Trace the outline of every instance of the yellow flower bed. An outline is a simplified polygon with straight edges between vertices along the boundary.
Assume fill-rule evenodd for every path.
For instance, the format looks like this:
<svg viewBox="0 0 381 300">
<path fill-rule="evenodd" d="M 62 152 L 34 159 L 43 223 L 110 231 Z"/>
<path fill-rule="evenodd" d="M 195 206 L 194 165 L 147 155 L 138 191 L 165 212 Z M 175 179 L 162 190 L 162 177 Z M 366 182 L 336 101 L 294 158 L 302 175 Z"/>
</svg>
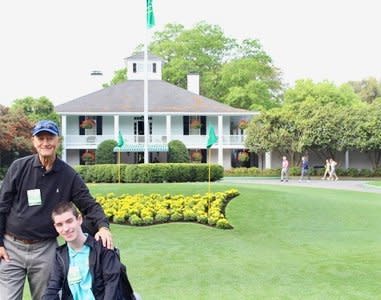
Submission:
<svg viewBox="0 0 381 300">
<path fill-rule="evenodd" d="M 238 189 L 231 189 L 224 192 L 208 193 L 204 195 L 197 194 L 190 196 L 164 194 L 166 195 L 154 194 L 147 195 L 141 194 L 132 195 L 126 194 L 117 197 L 112 193 L 105 195 L 97 195 L 95 199 L 100 203 L 111 222 L 122 224 L 128 224 L 138 226 L 180 221 L 192 222 L 196 222 L 224 229 L 232 228 L 225 216 L 225 209 L 230 200 L 239 195 Z"/>
</svg>

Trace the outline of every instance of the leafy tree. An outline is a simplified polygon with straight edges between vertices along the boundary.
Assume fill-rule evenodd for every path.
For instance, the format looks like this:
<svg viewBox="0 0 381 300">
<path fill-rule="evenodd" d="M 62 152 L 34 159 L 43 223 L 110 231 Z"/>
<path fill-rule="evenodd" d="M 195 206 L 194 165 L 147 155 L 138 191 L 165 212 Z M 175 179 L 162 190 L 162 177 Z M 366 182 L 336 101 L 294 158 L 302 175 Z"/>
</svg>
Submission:
<svg viewBox="0 0 381 300">
<path fill-rule="evenodd" d="M 381 99 L 381 83 L 377 79 L 373 77 L 369 77 L 369 78 L 361 80 L 362 81 L 349 81 L 348 84 L 352 87 L 354 91 L 361 99 L 363 101 L 367 103 L 371 103 L 375 101 L 377 99 Z"/>
<path fill-rule="evenodd" d="M 283 87 L 280 78 L 280 72 L 272 63 L 271 57 L 265 53 L 258 40 L 244 40 L 241 45 L 237 44 L 237 50 L 233 59 L 223 64 L 219 73 L 219 78 L 213 82 L 214 88 L 210 87 L 217 92 L 212 96 L 217 99 L 221 98 L 223 102 L 235 107 L 253 110 L 267 110 L 271 108 L 277 107 L 281 104 Z"/>
<path fill-rule="evenodd" d="M 251 121 L 246 131 L 245 145 L 251 152 L 262 153 L 276 150 L 290 158 L 290 164 L 293 165 L 296 160 L 296 153 L 301 152 L 302 147 L 299 142 L 301 133 L 297 127 L 292 111 L 282 109 L 278 109 L 274 109 L 262 113 L 256 118 Z"/>
<path fill-rule="evenodd" d="M 188 151 L 185 145 L 182 141 L 178 140 L 173 140 L 168 143 L 168 162 L 173 163 L 186 163 L 190 162 Z"/>
<path fill-rule="evenodd" d="M 376 101 L 369 105 L 365 106 L 360 109 L 353 109 L 347 113 L 343 123 L 346 130 L 343 130 L 342 134 L 346 140 L 348 140 L 349 149 L 355 149 L 366 153 L 373 168 L 377 168 L 381 167 L 381 102 Z"/>
<path fill-rule="evenodd" d="M 298 142 L 299 146 L 298 149 L 300 153 L 311 151 L 315 153 L 323 161 L 328 157 L 334 157 L 336 151 L 346 149 L 347 145 L 347 141 L 344 141 L 342 132 L 343 128 L 343 120 L 345 119 L 348 106 L 338 106 L 333 103 L 328 103 L 324 105 L 308 101 L 301 103 L 295 110 L 295 105 L 289 107 L 287 106 L 284 108 L 294 112 L 294 120 L 300 134 Z"/>
<path fill-rule="evenodd" d="M 114 75 L 110 82 L 109 83 L 105 83 L 102 85 L 103 87 L 104 88 L 121 83 L 127 80 L 127 68 L 124 68 L 114 71 Z"/>
<path fill-rule="evenodd" d="M 333 83 L 328 81 L 324 81 L 319 83 L 314 83 L 312 80 L 309 79 L 305 80 L 298 80 L 293 88 L 289 88 L 284 95 L 284 104 L 296 104 L 308 101 L 308 102 L 323 105 L 330 103 L 333 103 L 340 106 L 351 105 L 360 105 L 361 101 L 359 97 L 355 94 L 353 90 L 348 84 L 344 84 L 338 87 Z"/>
<path fill-rule="evenodd" d="M 186 88 L 186 78 L 189 73 L 195 72 L 200 74 L 200 93 L 206 96 L 239 108 L 250 109 L 267 109 L 278 106 L 281 101 L 282 88 L 279 70 L 273 66 L 270 56 L 266 54 L 258 40 L 248 39 L 239 44 L 237 40 L 225 36 L 221 28 L 201 22 L 191 29 L 187 30 L 180 24 L 167 24 L 162 32 L 156 32 L 150 45 L 149 50 L 164 60 L 163 79 L 176 85 Z"/>
<path fill-rule="evenodd" d="M 115 140 L 106 140 L 101 143 L 98 146 L 96 150 L 95 157 L 96 164 L 114 164 L 115 162 L 115 154 L 113 151 L 114 147 L 116 147 L 117 143 Z"/>
<path fill-rule="evenodd" d="M 334 157 L 336 150 L 346 150 L 359 144 L 354 137 L 344 132 L 352 132 L 357 123 L 352 119 L 352 123 L 346 121 L 353 110 L 361 110 L 364 106 L 348 85 L 337 87 L 330 82 L 314 83 L 310 80 L 298 81 L 295 87 L 285 91 L 285 104 L 280 108 L 271 110 L 262 114 L 259 118 L 252 121 L 247 131 L 246 146 L 253 151 L 271 151 L 278 150 L 290 157 L 292 161 L 298 156 L 313 151 L 323 160 L 327 157 Z"/>
<path fill-rule="evenodd" d="M 14 110 L 12 111 L 8 108 L 4 106 L 0 105 L 0 163 L 2 166 L 10 164 L 16 157 L 32 153 L 33 149 L 30 139 L 32 126 L 33 126 L 22 110 Z"/>
<path fill-rule="evenodd" d="M 233 40 L 224 36 L 222 29 L 218 26 L 213 26 L 202 22 L 197 24 L 193 29 L 186 30 L 183 25 L 175 24 L 167 24 L 162 32 L 155 32 L 151 43 L 149 46 L 149 50 L 163 59 L 165 63 L 163 70 L 163 79 L 176 85 L 186 88 L 186 75 L 192 72 L 197 72 L 202 76 L 207 71 L 214 71 L 219 69 L 222 61 L 233 44 Z M 202 94 L 207 95 L 203 90 Z"/>
<path fill-rule="evenodd" d="M 28 97 L 20 99 L 16 99 L 12 104 L 10 108 L 12 112 L 21 111 L 25 114 L 32 124 L 33 124 L 40 120 L 45 119 L 49 119 L 59 124 L 59 115 L 55 112 L 53 103 L 46 97 L 43 96 L 39 98 Z"/>
</svg>

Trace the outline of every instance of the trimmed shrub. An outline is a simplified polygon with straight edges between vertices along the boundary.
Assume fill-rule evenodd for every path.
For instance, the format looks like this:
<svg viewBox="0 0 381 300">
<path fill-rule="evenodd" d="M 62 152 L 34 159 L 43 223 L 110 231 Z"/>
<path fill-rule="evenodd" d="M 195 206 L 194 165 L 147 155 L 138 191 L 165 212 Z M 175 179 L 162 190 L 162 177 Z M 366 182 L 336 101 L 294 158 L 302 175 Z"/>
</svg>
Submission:
<svg viewBox="0 0 381 300">
<path fill-rule="evenodd" d="M 374 168 L 373 174 L 374 176 L 381 177 L 381 168 L 376 168 L 375 170 Z"/>
<path fill-rule="evenodd" d="M 373 172 L 371 170 L 367 169 L 362 169 L 360 170 L 359 171 L 359 176 L 362 177 L 371 177 L 373 176 Z"/>
<path fill-rule="evenodd" d="M 292 176 L 300 176 L 301 174 L 301 169 L 300 167 L 292 166 L 294 167 L 290 167 L 289 170 L 289 175 Z"/>
<path fill-rule="evenodd" d="M 280 170 L 281 172 L 280 168 L 276 169 L 263 169 L 262 174 L 262 176 L 267 177 L 278 177 L 280 174 Z"/>
<path fill-rule="evenodd" d="M 227 176 L 248 176 L 269 177 L 274 177 L 279 176 L 280 172 L 280 169 L 263 169 L 263 170 L 256 167 L 252 167 L 248 168 L 241 167 L 239 168 L 234 168 L 227 170 L 224 171 L 224 175 Z"/>
<path fill-rule="evenodd" d="M 176 211 L 172 213 L 170 217 L 170 220 L 174 222 L 181 221 L 183 220 L 183 215 L 179 212 Z"/>
<path fill-rule="evenodd" d="M 223 219 L 219 219 L 216 224 L 216 227 L 220 229 L 231 229 L 232 227 L 225 218 L 221 218 Z"/>
<path fill-rule="evenodd" d="M 344 170 L 346 169 L 341 169 L 337 170 L 337 174 L 340 175 L 344 176 L 357 177 L 359 176 L 359 170 L 355 168 L 347 168 L 349 169 Z"/>
<path fill-rule="evenodd" d="M 184 218 L 184 220 L 187 221 L 195 221 L 197 220 L 197 216 L 195 212 L 192 210 L 188 208 L 187 208 L 185 209 L 184 210 L 184 214 L 183 212 Z"/>
<path fill-rule="evenodd" d="M 132 225 L 137 225 L 135 226 L 143 225 L 143 220 L 138 216 L 134 214 L 135 215 L 131 215 L 129 219 L 129 223 Z"/>
<path fill-rule="evenodd" d="M 118 144 L 115 140 L 106 140 L 101 143 L 98 146 L 95 153 L 96 157 L 95 158 L 96 164 L 114 164 L 115 162 L 115 154 L 113 151 L 114 147 Z"/>
<path fill-rule="evenodd" d="M 207 224 L 208 222 L 208 217 L 206 213 L 201 213 L 203 214 L 197 214 L 197 222 L 201 223 L 202 224 Z"/>
<path fill-rule="evenodd" d="M 162 223 L 167 222 L 170 218 L 170 216 L 168 210 L 162 208 L 157 211 L 155 217 L 155 221 L 158 223 Z"/>
<path fill-rule="evenodd" d="M 130 165 L 126 165 L 124 174 L 125 178 L 123 179 L 127 182 L 142 183 L 155 183 L 164 182 L 166 177 L 166 171 L 162 164 L 154 163 L 156 164 L 146 164 Z"/>
<path fill-rule="evenodd" d="M 182 141 L 178 140 L 173 140 L 168 143 L 168 162 L 171 163 L 189 163 L 190 161 L 188 151 L 185 145 Z"/>
<path fill-rule="evenodd" d="M 125 182 L 137 183 L 158 182 L 194 182 L 196 181 L 201 182 L 208 181 L 209 171 L 209 165 L 205 164 L 159 164 L 154 164 L 126 165 L 124 176 Z M 211 181 L 215 181 L 221 179 L 223 176 L 223 167 L 219 165 L 213 164 L 211 166 Z"/>
<path fill-rule="evenodd" d="M 175 164 L 153 163 L 151 164 L 138 164 L 134 165 L 128 164 L 114 165 L 80 165 L 73 167 L 81 176 L 85 182 L 92 183 L 99 183 L 103 182 L 110 183 L 115 183 L 119 182 L 119 169 L 120 167 L 121 182 L 140 183 L 180 182 L 204 182 L 209 180 L 209 164 Z M 210 179 L 212 181 L 220 180 L 223 176 L 223 167 L 216 164 L 211 164 Z"/>
</svg>

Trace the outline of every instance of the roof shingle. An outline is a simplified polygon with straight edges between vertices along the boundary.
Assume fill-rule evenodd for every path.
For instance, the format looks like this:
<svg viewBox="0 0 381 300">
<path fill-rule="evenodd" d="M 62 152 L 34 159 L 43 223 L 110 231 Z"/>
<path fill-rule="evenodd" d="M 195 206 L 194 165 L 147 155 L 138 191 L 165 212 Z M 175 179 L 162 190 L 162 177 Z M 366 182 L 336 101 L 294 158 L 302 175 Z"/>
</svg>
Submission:
<svg viewBox="0 0 381 300">
<path fill-rule="evenodd" d="M 87 111 L 103 113 L 122 112 L 131 112 L 142 113 L 144 110 L 144 80 L 128 80 L 124 82 L 92 93 L 72 100 L 68 102 L 58 105 L 55 108 L 58 113 L 64 113 L 83 112 Z M 161 112 L 174 113 L 178 112 L 201 113 L 231 113 L 252 114 L 253 112 L 241 109 L 234 108 L 219 102 L 191 92 L 162 80 L 148 80 L 148 99 L 149 103 L 148 108 L 148 112 Z"/>
</svg>

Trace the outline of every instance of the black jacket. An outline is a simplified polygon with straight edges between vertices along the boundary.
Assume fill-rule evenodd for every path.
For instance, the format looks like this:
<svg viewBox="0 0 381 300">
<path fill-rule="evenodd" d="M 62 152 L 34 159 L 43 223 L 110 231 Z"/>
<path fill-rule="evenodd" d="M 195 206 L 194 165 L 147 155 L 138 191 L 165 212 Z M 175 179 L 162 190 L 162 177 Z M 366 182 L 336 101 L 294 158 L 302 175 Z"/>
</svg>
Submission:
<svg viewBox="0 0 381 300">
<path fill-rule="evenodd" d="M 93 282 L 92 283 L 92 291 L 96 300 L 117 300 L 121 299 L 119 285 L 121 264 L 116 252 L 107 248 L 103 247 L 101 241 L 96 241 L 93 237 L 89 235 L 85 243 L 90 247 L 89 262 L 89 267 Z M 69 266 L 69 259 L 68 248 L 66 244 L 65 244 L 57 248 L 56 256 L 53 268 L 51 271 L 48 285 L 42 300 L 59 300 L 58 292 L 62 289 L 62 300 L 72 300 L 73 298 L 67 282 L 67 277 Z"/>
<path fill-rule="evenodd" d="M 47 172 L 43 167 L 40 162 L 37 154 L 18 159 L 13 162 L 9 168 L 5 176 L 0 189 L 0 246 L 3 246 L 3 237 L 6 231 L 22 239 L 31 240 L 37 240 L 52 239 L 57 237 L 57 233 L 51 220 L 51 213 L 54 207 L 61 201 L 71 201 L 77 206 L 81 213 L 85 218 L 86 223 L 94 227 L 96 233 L 101 226 L 109 227 L 109 223 L 100 204 L 95 201 L 83 180 L 73 168 L 57 157 L 51 170 Z M 41 205 L 29 206 L 28 201 L 27 190 L 39 189 L 41 194 Z"/>
</svg>

